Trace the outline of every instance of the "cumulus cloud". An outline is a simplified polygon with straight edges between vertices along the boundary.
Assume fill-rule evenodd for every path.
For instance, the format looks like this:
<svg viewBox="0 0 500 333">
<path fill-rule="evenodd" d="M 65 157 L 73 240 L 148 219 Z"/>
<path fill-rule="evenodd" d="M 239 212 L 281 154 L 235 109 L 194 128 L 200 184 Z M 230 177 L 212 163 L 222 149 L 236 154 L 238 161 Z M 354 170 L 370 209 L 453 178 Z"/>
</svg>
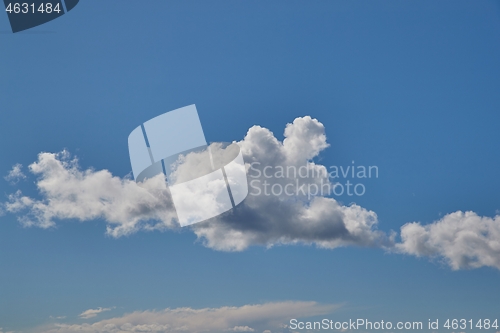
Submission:
<svg viewBox="0 0 500 333">
<path fill-rule="evenodd" d="M 37 199 L 25 196 L 19 191 L 9 196 L 9 201 L 4 204 L 5 210 L 9 212 L 19 214 L 18 220 L 25 226 L 32 226 L 47 228 L 55 226 L 57 220 L 75 219 L 82 221 L 87 221 L 97 219 L 104 219 L 107 224 L 107 233 L 115 237 L 131 234 L 139 230 L 150 230 L 171 228 L 175 226 L 174 219 L 175 215 L 166 184 L 161 176 L 150 179 L 140 184 L 128 179 L 122 179 L 113 175 L 107 170 L 96 171 L 91 169 L 81 170 L 76 158 L 71 158 L 68 152 L 64 151 L 60 153 L 39 153 L 37 161 L 29 166 L 29 171 L 38 177 L 36 185 L 41 197 Z"/>
<path fill-rule="evenodd" d="M 4 178 L 4 179 L 8 181 L 12 184 L 15 184 L 19 182 L 19 180 L 24 179 L 26 179 L 26 175 L 22 172 L 22 165 L 20 164 L 15 164 L 9 172 Z"/>
<path fill-rule="evenodd" d="M 478 268 L 484 266 L 500 269 L 500 215 L 493 217 L 482 217 L 473 212 L 466 212 L 458 211 L 447 215 L 435 222 L 427 225 L 422 225 L 417 222 L 407 223 L 401 227 L 401 243 L 396 244 L 395 249 L 402 253 L 418 256 L 436 258 L 443 261 L 450 266 L 453 270 Z"/>
<path fill-rule="evenodd" d="M 89 309 L 79 314 L 79 317 L 85 319 L 89 319 L 95 317 L 100 313 L 112 310 L 112 308 L 104 308 L 100 307 L 96 309 Z"/>
<path fill-rule="evenodd" d="M 324 249 L 350 245 L 385 248 L 393 252 L 441 260 L 455 270 L 487 266 L 500 269 L 500 217 L 481 217 L 472 212 L 454 212 L 431 224 L 423 225 L 417 222 L 407 223 L 401 227 L 401 243 L 394 244 L 395 235 L 377 231 L 378 221 L 376 213 L 355 204 L 343 205 L 322 190 L 333 186 L 326 167 L 315 161 L 321 152 L 328 147 L 324 125 L 317 120 L 307 116 L 296 119 L 285 127 L 283 141 L 278 140 L 270 130 L 259 126 L 252 126 L 239 144 L 248 172 L 249 196 L 234 209 L 209 220 L 189 227 L 206 247 L 223 251 L 242 251 L 253 245 L 272 246 L 283 244 L 313 244 Z M 64 151 L 59 153 L 39 153 L 37 161 L 28 166 L 29 172 L 37 177 L 35 184 L 39 192 L 39 199 L 26 196 L 19 191 L 13 193 L 0 209 L 17 215 L 21 225 L 45 228 L 54 227 L 59 221 L 72 219 L 82 221 L 101 219 L 105 221 L 108 236 L 119 237 L 143 230 L 166 230 L 178 227 L 177 217 L 168 188 L 161 175 L 139 183 L 114 176 L 107 170 L 81 169 L 76 158 Z M 15 182 L 25 177 L 20 164 L 15 164 L 6 179 Z M 185 160 L 193 160 L 199 170 L 199 164 L 194 155 Z"/>
<path fill-rule="evenodd" d="M 320 247 L 331 248 L 348 245 L 375 246 L 392 243 L 384 233 L 377 230 L 377 214 L 356 205 L 344 206 L 332 198 L 315 193 L 311 196 L 311 186 L 331 185 L 324 166 L 311 161 L 323 150 L 328 147 L 324 126 L 317 120 L 307 116 L 295 120 L 285 128 L 283 142 L 279 141 L 268 129 L 258 126 L 250 128 L 244 139 L 239 142 L 249 172 L 263 171 L 266 167 L 275 168 L 279 166 L 297 168 L 306 167 L 314 173 L 315 177 L 301 177 L 291 174 L 284 177 L 275 177 L 271 180 L 277 185 L 286 186 L 289 193 L 294 192 L 293 197 L 284 193 L 277 195 L 258 195 L 251 193 L 244 202 L 230 212 L 191 227 L 202 243 L 213 249 L 227 251 L 241 251 L 252 245 L 272 246 L 278 244 L 315 244 Z M 8 212 L 19 214 L 19 220 L 23 225 L 47 228 L 55 226 L 57 220 L 75 219 L 82 221 L 102 219 L 107 223 L 107 233 L 115 238 L 142 230 L 163 230 L 177 227 L 176 215 L 169 192 L 161 175 L 138 184 L 129 179 L 122 179 L 105 170 L 80 169 L 76 158 L 71 158 L 67 151 L 59 153 L 40 153 L 37 161 L 29 166 L 28 170 L 38 178 L 36 183 L 41 199 L 35 199 L 24 195 L 19 191 L 9 196 L 9 200 L 4 206 Z M 268 181 L 265 174 L 250 179 L 256 181 Z"/>
<path fill-rule="evenodd" d="M 289 301 L 232 307 L 208 308 L 199 309 L 185 308 L 167 309 L 155 311 L 138 311 L 121 316 L 92 323 L 78 324 L 55 324 L 51 327 L 40 330 L 46 333 L 61 333 L 78 332 L 99 333 L 103 332 L 112 333 L 139 332 L 188 332 L 192 333 L 205 332 L 261 332 L 265 330 L 271 330 L 275 332 L 288 332 L 285 327 L 290 318 L 302 318 L 332 313 L 340 306 L 329 304 L 320 304 L 316 302 Z"/>
<path fill-rule="evenodd" d="M 307 116 L 295 119 L 293 123 L 287 125 L 284 133 L 285 139 L 281 143 L 269 129 L 258 126 L 250 128 L 244 139 L 239 142 L 248 170 L 250 193 L 243 203 L 231 211 L 207 222 L 194 225 L 193 230 L 206 246 L 222 251 L 241 251 L 255 244 L 270 246 L 281 244 L 313 244 L 325 248 L 332 248 L 349 245 L 370 246 L 390 246 L 392 240 L 383 233 L 376 229 L 378 222 L 376 213 L 356 205 L 344 206 L 331 197 L 326 197 L 332 187 L 326 167 L 312 161 L 323 150 L 328 147 L 324 126 L 317 120 Z"/>
</svg>

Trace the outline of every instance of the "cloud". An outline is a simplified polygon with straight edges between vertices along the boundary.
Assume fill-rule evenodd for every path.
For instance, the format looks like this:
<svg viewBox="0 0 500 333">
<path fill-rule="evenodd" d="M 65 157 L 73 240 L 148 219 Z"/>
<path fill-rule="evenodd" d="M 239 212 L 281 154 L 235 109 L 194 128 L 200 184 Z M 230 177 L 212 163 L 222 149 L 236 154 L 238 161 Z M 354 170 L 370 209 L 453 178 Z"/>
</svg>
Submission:
<svg viewBox="0 0 500 333">
<path fill-rule="evenodd" d="M 139 230 L 150 230 L 171 228 L 175 226 L 173 219 L 175 215 L 168 190 L 162 177 L 152 178 L 139 185 L 129 179 L 124 179 L 114 176 L 107 170 L 96 171 L 91 169 L 81 170 L 76 158 L 72 158 L 66 150 L 60 153 L 39 153 L 37 161 L 29 166 L 29 171 L 38 177 L 36 184 L 42 198 L 38 200 L 25 196 L 19 191 L 9 196 L 9 201 L 3 205 L 6 211 L 19 214 L 18 219 L 22 225 L 49 228 L 56 225 L 56 220 L 74 219 L 84 221 L 103 219 L 107 222 L 107 233 L 114 237 L 118 237 L 131 234 Z"/>
<path fill-rule="evenodd" d="M 226 330 L 228 331 L 233 332 L 252 332 L 256 331 L 252 328 L 247 326 L 235 326 L 234 328 L 230 329 Z"/>
<path fill-rule="evenodd" d="M 138 311 L 121 316 L 92 323 L 78 324 L 55 324 L 51 327 L 40 330 L 47 333 L 60 333 L 79 332 L 98 333 L 105 332 L 114 333 L 137 332 L 188 332 L 192 333 L 205 332 L 261 332 L 265 330 L 282 331 L 288 321 L 292 318 L 301 318 L 329 314 L 336 310 L 340 306 L 329 304 L 320 304 L 316 302 L 288 301 L 232 307 L 208 308 L 199 309 L 182 308 L 147 311 Z"/>
<path fill-rule="evenodd" d="M 447 215 L 432 224 L 422 225 L 417 222 L 407 223 L 401 227 L 401 243 L 396 244 L 395 250 L 402 253 L 423 257 L 436 258 L 444 262 L 454 270 L 478 268 L 485 266 L 500 269 L 500 214 L 492 218 L 479 216 L 472 211 L 466 212 L 458 211 Z"/>
<path fill-rule="evenodd" d="M 8 181 L 12 184 L 15 184 L 19 182 L 19 180 L 24 179 L 26 179 L 26 175 L 22 172 L 22 165 L 20 164 L 15 164 L 9 172 L 4 178 L 4 179 Z"/>
<path fill-rule="evenodd" d="M 348 245 L 371 246 L 389 245 L 391 241 L 385 234 L 377 230 L 377 214 L 357 205 L 343 206 L 331 197 L 302 192 L 306 189 L 326 183 L 330 184 L 323 165 L 315 164 L 312 160 L 323 150 L 328 147 L 324 126 L 317 120 L 307 116 L 295 120 L 286 126 L 284 133 L 285 138 L 282 143 L 268 129 L 254 125 L 239 144 L 250 172 L 268 167 L 286 166 L 295 168 L 306 167 L 321 176 L 313 177 L 275 177 L 272 181 L 281 186 L 289 185 L 288 189 L 294 192 L 295 196 L 279 195 L 249 195 L 245 201 L 233 210 L 216 218 L 194 225 L 192 229 L 204 245 L 217 250 L 228 251 L 241 251 L 252 245 L 272 246 L 279 244 L 315 244 L 320 247 L 331 248 Z M 72 158 L 67 151 L 59 153 L 39 153 L 37 161 L 29 166 L 29 171 L 38 177 L 36 183 L 41 199 L 35 199 L 24 195 L 19 191 L 9 196 L 9 200 L 4 206 L 6 211 L 17 214 L 22 225 L 46 228 L 55 226 L 57 220 L 74 219 L 84 221 L 103 219 L 107 225 L 107 234 L 116 237 L 132 234 L 140 230 L 164 230 L 178 227 L 176 216 L 168 189 L 161 176 L 147 180 L 141 184 L 114 176 L 107 170 L 80 169 L 77 158 Z M 269 180 L 262 175 L 251 180 Z"/>
<path fill-rule="evenodd" d="M 238 142 L 246 163 L 250 195 L 234 209 L 219 216 L 190 227 L 204 246 L 221 251 L 242 251 L 253 245 L 270 247 L 283 244 L 305 244 L 330 249 L 342 246 L 382 247 L 393 252 L 440 260 L 455 270 L 487 266 L 500 269 L 500 217 L 481 217 L 473 212 L 454 212 L 431 224 L 423 225 L 417 222 L 407 223 L 401 227 L 401 242 L 395 243 L 395 235 L 379 231 L 377 213 L 355 204 L 343 205 L 327 194 L 317 191 L 332 185 L 326 167 L 314 161 L 328 145 L 323 124 L 307 116 L 295 120 L 285 128 L 283 141 L 278 140 L 270 130 L 259 126 L 250 127 L 244 139 Z M 29 165 L 28 170 L 37 177 L 36 184 L 41 198 L 25 197 L 19 190 L 11 195 L 1 209 L 17 215 L 21 225 L 45 228 L 54 227 L 58 221 L 74 219 L 80 221 L 105 220 L 107 234 L 116 238 L 141 231 L 178 229 L 175 211 L 169 191 L 161 175 L 138 184 L 130 179 L 113 176 L 108 170 L 81 169 L 76 158 L 72 158 L 67 151 L 59 153 L 40 153 L 36 162 Z M 22 178 L 21 165 L 16 164 L 9 174 L 12 180 Z M 195 155 L 185 159 L 199 164 Z"/>
<path fill-rule="evenodd" d="M 112 310 L 112 308 L 104 308 L 100 307 L 96 309 L 89 309 L 79 314 L 79 317 L 85 319 L 89 319 L 95 317 L 100 313 Z"/>
<path fill-rule="evenodd" d="M 389 247 L 393 241 L 384 233 L 376 230 L 378 222 L 376 213 L 354 204 L 347 206 L 342 205 L 334 199 L 320 192 L 320 188 L 332 188 L 325 166 L 314 163 L 312 159 L 318 156 L 321 151 L 328 147 L 324 126 L 317 120 L 307 116 L 295 119 L 293 123 L 287 125 L 284 134 L 285 138 L 282 143 L 268 129 L 258 126 L 250 128 L 244 139 L 239 142 L 248 170 L 250 193 L 243 203 L 231 211 L 207 222 L 194 225 L 193 230 L 206 246 L 222 251 L 240 251 L 256 244 L 267 246 L 282 244 L 312 244 L 325 248 L 353 245 L 374 247 L 384 245 Z"/>
</svg>

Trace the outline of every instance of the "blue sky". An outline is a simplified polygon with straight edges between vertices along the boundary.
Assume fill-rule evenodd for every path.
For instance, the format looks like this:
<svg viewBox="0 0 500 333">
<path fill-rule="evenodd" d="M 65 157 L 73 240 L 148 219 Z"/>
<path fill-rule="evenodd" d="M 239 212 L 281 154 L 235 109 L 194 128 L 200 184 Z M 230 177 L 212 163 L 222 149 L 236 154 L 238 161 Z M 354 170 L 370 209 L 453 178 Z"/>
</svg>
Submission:
<svg viewBox="0 0 500 333">
<path fill-rule="evenodd" d="M 378 165 L 380 177 L 367 180 L 365 196 L 335 198 L 344 204 L 355 203 L 378 214 L 378 229 L 389 234 L 408 222 L 431 223 L 454 211 L 475 211 L 479 216 L 494 217 L 498 212 L 500 117 L 500 3 L 496 1 L 181 1 L 108 1 L 86 0 L 61 18 L 25 32 L 11 34 L 6 15 L 0 15 L 1 66 L 0 73 L 0 171 L 4 176 L 19 162 L 28 178 L 13 185 L 0 180 L 1 202 L 19 188 L 28 196 L 39 197 L 35 185 L 36 177 L 26 170 L 40 152 L 59 152 L 65 149 L 78 158 L 82 168 L 107 169 L 115 176 L 126 177 L 131 171 L 127 143 L 128 134 L 141 123 L 167 111 L 196 103 L 207 141 L 240 141 L 254 124 L 267 128 L 281 141 L 286 124 L 308 115 L 323 123 L 329 145 L 315 160 L 324 165 Z M 89 322 L 77 316 L 88 309 L 111 308 L 90 321 L 116 317 L 132 311 L 187 307 L 196 309 L 290 301 L 343 305 L 327 317 L 340 320 L 355 318 L 426 321 L 430 318 L 474 318 L 498 316 L 499 269 L 491 267 L 454 270 L 441 262 L 357 245 L 324 250 L 312 245 L 252 246 L 241 252 L 218 251 L 205 247 L 190 230 L 139 232 L 116 239 L 106 235 L 106 221 L 58 221 L 55 229 L 25 228 L 18 223 L 16 214 L 6 213 L 0 217 L 0 326 L 4 332 L 36 330 L 55 321 L 70 323 Z"/>
</svg>

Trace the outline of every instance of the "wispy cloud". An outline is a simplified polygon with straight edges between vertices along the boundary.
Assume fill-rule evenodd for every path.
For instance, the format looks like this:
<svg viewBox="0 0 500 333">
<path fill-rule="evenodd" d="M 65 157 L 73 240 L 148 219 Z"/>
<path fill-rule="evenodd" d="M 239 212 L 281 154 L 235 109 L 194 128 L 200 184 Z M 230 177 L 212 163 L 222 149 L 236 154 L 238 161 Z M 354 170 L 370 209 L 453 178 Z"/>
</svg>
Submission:
<svg viewBox="0 0 500 333">
<path fill-rule="evenodd" d="M 26 175 L 22 172 L 22 165 L 20 164 L 15 164 L 9 172 L 4 178 L 5 180 L 9 181 L 13 185 L 19 182 L 19 180 L 24 179 L 26 179 Z"/>
<path fill-rule="evenodd" d="M 84 319 L 88 319 L 96 317 L 100 313 L 112 310 L 114 308 L 104 308 L 100 307 L 96 309 L 89 309 L 79 314 L 79 317 Z"/>
<path fill-rule="evenodd" d="M 14 333 L 14 331 L 4 331 L 2 327 L 0 327 L 0 333 Z"/>
<path fill-rule="evenodd" d="M 322 304 L 315 302 L 289 301 L 247 305 L 236 307 L 204 308 L 200 309 L 182 308 L 133 312 L 122 316 L 90 323 L 80 324 L 55 324 L 51 327 L 40 330 L 46 333 L 58 333 L 81 332 L 95 333 L 108 332 L 114 333 L 137 332 L 188 332 L 192 333 L 205 332 L 260 332 L 267 330 L 274 332 L 288 332 L 286 326 L 291 318 L 303 318 L 333 313 L 340 306 L 332 304 Z"/>
<path fill-rule="evenodd" d="M 234 328 L 230 329 L 226 330 L 228 331 L 233 332 L 252 332 L 256 331 L 252 328 L 248 326 L 235 326 Z"/>
</svg>

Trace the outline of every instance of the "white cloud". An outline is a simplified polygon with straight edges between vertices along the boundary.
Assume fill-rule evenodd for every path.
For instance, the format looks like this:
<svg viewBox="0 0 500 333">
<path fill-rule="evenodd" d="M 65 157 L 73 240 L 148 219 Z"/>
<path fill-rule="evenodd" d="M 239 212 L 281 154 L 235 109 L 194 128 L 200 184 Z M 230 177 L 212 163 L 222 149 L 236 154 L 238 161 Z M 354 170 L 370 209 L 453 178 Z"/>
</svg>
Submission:
<svg viewBox="0 0 500 333">
<path fill-rule="evenodd" d="M 192 230 L 206 247 L 223 251 L 242 251 L 253 245 L 271 246 L 283 244 L 311 244 L 325 248 L 353 245 L 371 247 L 383 247 L 395 252 L 441 259 L 453 269 L 476 268 L 484 266 L 500 268 L 500 215 L 493 218 L 479 216 L 472 212 L 454 212 L 429 225 L 422 225 L 416 222 L 408 223 L 401 227 L 401 243 L 394 245 L 394 236 L 377 230 L 378 220 L 376 213 L 355 204 L 346 206 L 325 195 L 308 196 L 299 189 L 330 184 L 326 167 L 313 161 L 328 145 L 323 124 L 307 116 L 295 120 L 285 128 L 283 142 L 277 139 L 271 131 L 259 126 L 251 127 L 243 140 L 239 142 L 249 173 L 249 181 L 269 182 L 269 186 L 275 185 L 283 187 L 287 185 L 294 196 L 288 196 L 283 193 L 274 195 L 255 195 L 255 189 L 250 185 L 250 195 L 234 209 L 215 218 L 191 226 Z M 107 226 L 107 234 L 116 237 L 132 234 L 141 230 L 165 230 L 179 227 L 169 191 L 161 175 L 138 184 L 129 179 L 116 177 L 106 170 L 81 169 L 76 158 L 71 158 L 67 151 L 59 153 L 40 153 L 37 161 L 29 166 L 28 170 L 38 178 L 35 183 L 40 194 L 38 199 L 26 196 L 19 191 L 9 196 L 9 200 L 1 208 L 8 212 L 18 214 L 18 219 L 23 225 L 45 228 L 54 227 L 59 220 L 74 219 L 84 221 L 103 219 Z M 269 178 L 263 173 L 266 167 L 273 172 L 280 166 L 298 170 L 305 166 L 315 177 L 296 177 L 292 174 Z M 9 174 L 22 178 L 21 165 L 15 165 Z"/>
<path fill-rule="evenodd" d="M 194 225 L 193 230 L 206 246 L 222 251 L 240 251 L 256 244 L 270 246 L 281 244 L 315 244 L 320 247 L 331 248 L 349 245 L 370 246 L 391 245 L 391 239 L 376 229 L 378 221 L 376 213 L 356 205 L 345 206 L 338 203 L 335 199 L 318 195 L 311 198 L 306 194 L 308 187 L 321 188 L 322 184 L 330 184 L 325 166 L 310 161 L 328 146 L 326 139 L 324 125 L 309 116 L 295 119 L 293 123 L 286 126 L 284 142 L 280 142 L 268 129 L 257 126 L 250 128 L 244 139 L 239 143 L 249 170 L 250 193 L 243 203 L 231 211 L 207 222 Z M 291 172 L 268 179 L 263 169 L 267 168 L 267 175 L 282 168 L 298 171 L 301 167 L 310 170 L 311 177 L 299 177 Z M 279 195 L 264 195 L 264 181 L 281 190 L 286 186 L 289 193 L 295 193 L 292 197 L 283 192 Z M 258 194 L 257 186 L 261 191 L 260 195 L 251 195 Z M 252 187 L 253 182 L 259 185 Z"/>
<path fill-rule="evenodd" d="M 89 319 L 95 317 L 100 313 L 112 310 L 112 308 L 104 308 L 100 307 L 96 309 L 89 309 L 79 314 L 79 317 L 85 319 Z"/>
<path fill-rule="evenodd" d="M 479 216 L 473 212 L 464 212 L 458 211 L 447 215 L 432 224 L 422 225 L 418 222 L 408 223 L 401 227 L 401 236 L 402 242 L 396 245 L 396 250 L 402 253 L 441 259 L 454 270 L 476 268 L 487 266 L 500 269 L 500 214 L 492 218 Z"/>
<path fill-rule="evenodd" d="M 249 332 L 280 329 L 292 318 L 302 318 L 332 313 L 339 307 L 338 305 L 320 304 L 316 302 L 290 301 L 231 307 L 209 308 L 198 309 L 186 308 L 167 309 L 155 311 L 138 311 L 114 318 L 99 321 L 94 323 L 76 324 L 55 324 L 51 327 L 40 330 L 46 333 L 60 333 L 79 332 L 98 333 L 105 332 L 114 333 L 137 332 L 188 332 L 192 333 L 205 332 L 220 332 L 224 331 L 235 332 Z"/>
<path fill-rule="evenodd" d="M 37 161 L 29 166 L 29 171 L 38 177 L 36 184 L 41 196 L 40 200 L 25 196 L 19 191 L 9 196 L 9 201 L 3 205 L 6 211 L 19 214 L 19 221 L 25 226 L 32 226 L 47 228 L 55 226 L 55 220 L 74 219 L 86 221 L 102 218 L 107 222 L 107 233 L 115 237 L 131 234 L 141 229 L 148 230 L 172 228 L 175 224 L 172 217 L 176 215 L 173 211 L 168 190 L 161 176 L 150 179 L 139 185 L 129 179 L 121 179 L 112 175 L 108 170 L 95 171 L 90 169 L 80 170 L 76 158 L 72 159 L 67 151 L 56 154 L 52 153 L 39 153 Z"/>
<path fill-rule="evenodd" d="M 228 329 L 228 331 L 235 332 L 252 332 L 256 331 L 252 328 L 247 326 L 235 326 L 234 328 L 230 329 Z"/>
<path fill-rule="evenodd" d="M 24 179 L 27 177 L 26 176 L 22 171 L 22 165 L 20 164 L 15 164 L 9 172 L 4 178 L 4 179 L 8 181 L 12 184 L 14 184 L 18 183 L 20 179 Z"/>
<path fill-rule="evenodd" d="M 168 189 L 160 176 L 138 185 L 134 181 L 113 176 L 108 170 L 81 170 L 75 157 L 71 158 L 68 152 L 57 153 L 40 153 L 37 161 L 29 166 L 29 171 L 38 177 L 36 184 L 41 196 L 40 200 L 25 196 L 19 191 L 11 195 L 4 207 L 9 212 L 19 214 L 19 220 L 23 225 L 47 228 L 55 226 L 57 220 L 74 219 L 82 221 L 102 219 L 107 223 L 107 233 L 115 238 L 142 230 L 162 230 L 177 227 L 176 216 Z M 231 212 L 193 226 L 193 230 L 206 246 L 217 250 L 230 251 L 241 251 L 252 245 L 272 246 L 278 244 L 315 244 L 320 247 L 331 248 L 348 245 L 373 246 L 391 243 L 385 234 L 376 230 L 377 222 L 376 214 L 357 205 L 343 206 L 333 199 L 320 196 L 311 199 L 299 193 L 296 197 L 282 196 L 248 196 L 244 202 Z M 296 120 L 286 126 L 284 142 L 279 142 L 269 130 L 258 126 L 250 128 L 245 138 L 239 143 L 247 163 L 260 162 L 260 167 L 291 166 L 296 167 L 307 166 L 317 172 L 327 169 L 310 161 L 328 146 L 323 124 L 307 116 Z M 273 180 L 281 185 L 298 180 L 295 189 L 329 180 L 327 177 L 297 179 L 288 177 Z"/>
</svg>

